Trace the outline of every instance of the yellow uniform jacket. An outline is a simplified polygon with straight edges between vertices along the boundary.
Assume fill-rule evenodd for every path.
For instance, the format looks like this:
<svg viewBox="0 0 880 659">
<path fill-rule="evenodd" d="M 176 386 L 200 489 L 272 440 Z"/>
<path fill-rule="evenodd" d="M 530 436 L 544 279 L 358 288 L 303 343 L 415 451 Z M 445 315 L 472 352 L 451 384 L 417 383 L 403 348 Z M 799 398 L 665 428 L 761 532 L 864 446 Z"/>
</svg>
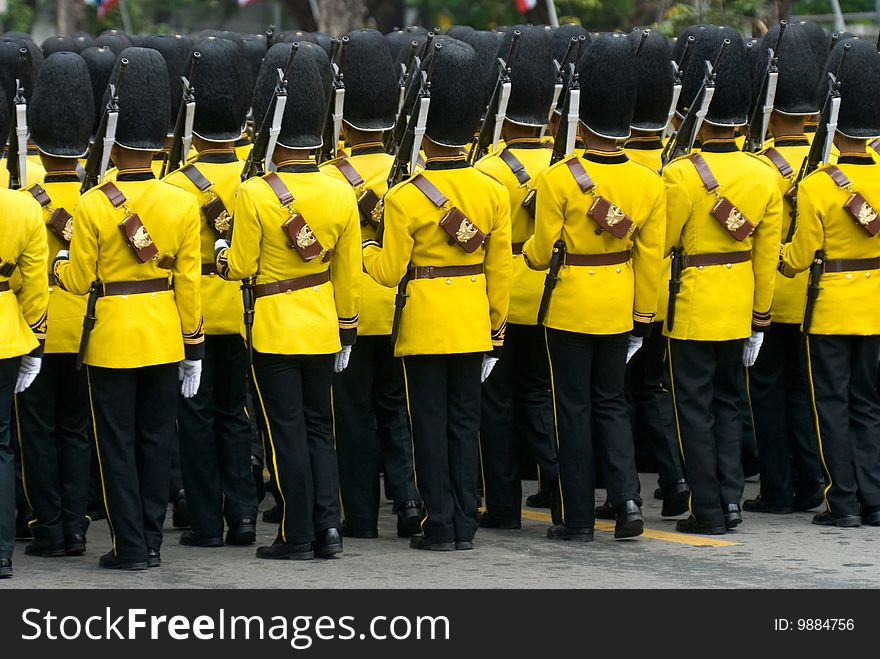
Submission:
<svg viewBox="0 0 880 659">
<path fill-rule="evenodd" d="M 26 186 L 35 183 L 41 183 L 46 173 L 41 163 L 29 157 L 26 160 Z M 3 157 L 0 161 L 0 188 L 9 188 L 9 172 L 7 168 L 7 159 Z"/>
<path fill-rule="evenodd" d="M 794 220 L 795 209 L 790 198 L 786 197 L 797 177 L 802 164 L 810 149 L 808 138 L 804 137 L 781 137 L 774 140 L 772 147 L 782 156 L 792 169 L 792 174 L 784 177 L 767 154 L 766 148 L 759 157 L 767 163 L 775 174 L 778 188 L 783 200 L 783 206 L 780 243 L 785 242 Z M 793 278 L 787 278 L 777 271 L 771 313 L 772 322 L 777 323 L 800 324 L 803 318 L 808 280 L 808 274 L 806 271 Z"/>
<path fill-rule="evenodd" d="M 772 172 L 758 157 L 740 151 L 733 140 L 711 140 L 704 143 L 700 152 L 720 184 L 718 193 L 731 201 L 756 227 L 753 234 L 741 241 L 734 239 L 710 213 L 719 198 L 707 192 L 689 156 L 682 157 L 668 164 L 662 172 L 667 191 L 667 218 L 666 253 L 679 244 L 686 255 L 751 251 L 751 260 L 739 263 L 685 268 L 681 278 L 681 288 L 677 297 L 675 322 L 671 331 L 664 325 L 664 334 L 675 339 L 718 341 L 741 339 L 749 336 L 753 327 L 760 328 L 769 324 L 781 230 L 782 198 Z"/>
<path fill-rule="evenodd" d="M 202 275 L 201 292 L 205 335 L 239 334 L 244 312 L 239 284 L 224 279 L 217 274 L 214 264 L 214 243 L 220 236 L 200 210 L 200 232 Z M 242 163 L 232 150 L 204 150 L 192 164 L 212 185 L 209 190 L 202 191 L 180 170 L 171 173 L 163 180 L 194 195 L 200 208 L 217 196 L 221 199 L 232 221 L 236 200 L 236 192 L 241 182 Z"/>
<path fill-rule="evenodd" d="M 880 235 L 871 237 L 844 208 L 850 192 L 837 186 L 822 168 L 804 179 L 799 186 L 797 223 L 793 241 L 782 248 L 782 273 L 788 276 L 808 269 L 817 250 L 824 250 L 826 260 L 880 258 Z M 821 289 L 815 306 L 810 329 L 810 334 L 841 335 L 880 335 L 880 269 L 840 272 L 825 272 L 820 279 Z M 838 158 L 837 165 L 852 182 L 853 191 L 861 193 L 874 210 L 880 208 L 880 168 L 868 154 L 845 154 Z"/>
<path fill-rule="evenodd" d="M 361 297 L 358 335 L 387 335 L 391 334 L 396 289 L 379 284 L 365 272 L 361 274 Z M 352 149 L 348 160 L 364 181 L 363 190 L 373 190 L 380 199 L 387 190 L 387 180 L 394 157 L 385 153 L 381 143 L 358 145 Z M 321 171 L 346 183 L 356 199 L 361 193 L 353 188 L 342 173 L 334 164 L 338 160 L 333 160 L 321 166 Z M 374 240 L 376 235 L 375 225 L 360 220 L 361 241 Z"/>
<path fill-rule="evenodd" d="M 656 313 L 665 223 L 665 190 L 660 178 L 647 167 L 629 160 L 623 151 L 603 152 L 587 150 L 583 157 L 572 156 L 547 169 L 538 184 L 535 235 L 524 246 L 523 253 L 531 268 L 543 270 L 549 266 L 555 242 L 561 238 L 569 255 L 600 255 L 631 251 L 631 259 L 614 265 L 594 266 L 566 265 L 562 267 L 544 322 L 545 327 L 586 334 L 605 335 L 624 333 L 634 329 L 634 322 L 640 323 L 638 330 L 644 332 Z M 624 212 L 638 229 L 634 236 L 632 231 L 621 239 L 599 229 L 599 225 L 587 215 L 595 197 L 582 191 L 567 164 L 571 159 L 577 159 L 595 184 L 594 193 L 608 200 Z"/>
<path fill-rule="evenodd" d="M 500 148 L 481 159 L 476 165 L 477 169 L 502 184 L 508 192 L 511 212 L 511 234 L 513 250 L 513 269 L 508 320 L 512 323 L 523 325 L 535 325 L 543 288 L 545 273 L 530 269 L 522 256 L 522 246 L 534 233 L 535 221 L 522 203 L 535 186 L 540 174 L 548 168 L 552 152 L 552 144 L 547 144 L 539 138 L 513 140 L 505 146 L 524 167 L 531 179 L 528 183 L 521 184 L 511 169 L 499 155 L 506 149 Z"/>
<path fill-rule="evenodd" d="M 47 227 L 47 222 L 55 210 L 62 208 L 72 215 L 80 198 L 80 182 L 75 173 L 69 174 L 47 174 L 40 186 L 50 198 L 50 203 L 42 208 L 42 218 L 45 226 L 48 245 L 48 255 L 45 268 L 50 277 L 47 333 L 44 351 L 48 354 L 57 353 L 77 353 L 82 331 L 82 324 L 86 309 L 86 297 L 72 294 L 51 282 L 52 265 L 56 254 L 60 250 L 69 248 L 69 244 Z M 31 184 L 21 192 L 31 199 L 34 184 Z"/>
<path fill-rule="evenodd" d="M 228 279 L 239 280 L 255 276 L 257 285 L 319 274 L 329 270 L 330 281 L 317 286 L 256 298 L 253 334 L 253 348 L 261 353 L 287 355 L 330 354 L 339 351 L 342 343 L 353 344 L 356 337 L 361 272 L 359 219 L 356 203 L 349 186 L 321 173 L 314 161 L 290 161 L 279 165 L 278 174 L 294 198 L 292 211 L 301 214 L 324 250 L 324 256 L 305 262 L 290 245 L 282 225 L 292 216 L 263 178 L 252 178 L 239 187 L 236 204 L 231 247 L 218 252 L 216 259 L 219 273 Z"/>
<path fill-rule="evenodd" d="M 385 197 L 383 245 L 365 243 L 363 255 L 365 270 L 381 285 L 396 287 L 411 267 L 433 266 L 437 267 L 482 265 L 484 273 L 476 275 L 411 280 L 407 287 L 408 300 L 404 309 L 395 351 L 398 356 L 429 354 L 461 354 L 487 351 L 502 345 L 508 310 L 512 264 L 508 192 L 497 182 L 468 166 L 465 155 L 429 160 L 422 174 L 449 199 L 448 208 L 457 208 L 490 239 L 470 254 L 451 242 L 439 223 L 447 211 L 436 207 L 409 179 L 392 188 Z"/>
<path fill-rule="evenodd" d="M 0 326 L 4 337 L 0 344 L 0 359 L 8 359 L 27 354 L 35 350 L 45 338 L 48 298 L 46 271 L 48 250 L 40 206 L 33 198 L 29 198 L 18 192 L 2 189 L 0 193 L 0 286 L 10 289 L 0 291 Z"/>
<path fill-rule="evenodd" d="M 199 209 L 192 195 L 156 179 L 150 169 L 118 171 L 115 184 L 127 199 L 124 206 L 138 215 L 158 250 L 158 256 L 173 259 L 170 270 L 159 267 L 157 259 L 141 264 L 118 225 L 126 218 L 124 207 L 115 208 L 99 185 L 82 196 L 74 213 L 74 229 L 70 249 L 70 259 L 55 262 L 54 272 L 59 284 L 75 295 L 85 295 L 95 279 L 105 284 L 169 278 L 173 279 L 173 290 L 142 294 L 105 296 L 97 299 L 96 322 L 85 357 L 85 363 L 92 366 L 110 368 L 137 368 L 180 361 L 185 357 L 201 358 L 203 343 L 200 283 Z"/>
</svg>

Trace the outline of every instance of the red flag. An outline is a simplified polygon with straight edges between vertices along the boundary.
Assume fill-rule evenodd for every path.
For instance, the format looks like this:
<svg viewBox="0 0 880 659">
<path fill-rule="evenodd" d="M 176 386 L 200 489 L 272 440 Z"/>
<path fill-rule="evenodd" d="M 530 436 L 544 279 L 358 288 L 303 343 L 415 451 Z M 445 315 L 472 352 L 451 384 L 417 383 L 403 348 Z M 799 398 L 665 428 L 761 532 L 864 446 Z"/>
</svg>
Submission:
<svg viewBox="0 0 880 659">
<path fill-rule="evenodd" d="M 100 0 L 100 4 L 98 5 L 97 16 L 100 17 L 104 17 L 110 9 L 117 5 L 119 0 Z"/>
<path fill-rule="evenodd" d="M 516 0 L 516 5 L 519 12 L 525 14 L 534 9 L 537 4 L 537 0 Z"/>
</svg>

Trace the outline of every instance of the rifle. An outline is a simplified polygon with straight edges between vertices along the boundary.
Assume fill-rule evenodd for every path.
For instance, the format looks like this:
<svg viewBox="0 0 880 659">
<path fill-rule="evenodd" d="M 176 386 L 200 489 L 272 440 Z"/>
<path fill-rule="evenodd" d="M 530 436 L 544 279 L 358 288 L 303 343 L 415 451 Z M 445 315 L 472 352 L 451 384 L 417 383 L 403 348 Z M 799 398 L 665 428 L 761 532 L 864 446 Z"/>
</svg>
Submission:
<svg viewBox="0 0 880 659">
<path fill-rule="evenodd" d="M 193 52 L 191 65 L 188 77 L 181 76 L 182 98 L 175 124 L 172 144 L 167 158 L 164 162 L 161 173 L 162 178 L 174 171 L 178 170 L 186 162 L 192 142 L 192 129 L 196 104 L 193 84 L 201 55 L 197 52 Z"/>
<path fill-rule="evenodd" d="M 100 280 L 94 280 L 90 286 L 87 301 L 86 311 L 83 321 L 79 347 L 76 362 L 76 370 L 81 370 L 88 346 L 90 334 L 94 327 L 96 322 L 96 304 L 101 292 L 102 285 Z"/>
<path fill-rule="evenodd" d="M 271 25 L 265 30 L 266 46 L 267 51 L 273 45 L 275 34 L 275 25 Z"/>
<path fill-rule="evenodd" d="M 565 66 L 570 56 L 577 44 L 577 37 L 572 37 L 561 61 L 554 60 L 554 65 L 556 70 L 553 97 L 548 114 L 548 119 L 547 124 L 541 130 L 541 137 L 543 137 L 552 119 L 554 111 L 565 88 Z"/>
<path fill-rule="evenodd" d="M 28 49 L 22 47 L 19 51 L 19 76 L 16 80 L 16 89 L 12 104 L 12 119 L 8 139 L 7 166 L 9 174 L 9 188 L 15 190 L 19 189 L 26 185 L 27 132 L 27 103 L 24 93 L 24 79 L 27 72 L 29 57 Z"/>
<path fill-rule="evenodd" d="M 397 111 L 398 115 L 403 107 L 410 78 L 411 78 L 412 69 L 416 54 L 419 49 L 419 42 L 414 40 L 410 44 L 410 49 L 405 60 L 401 65 L 401 72 L 398 81 L 399 93 Z"/>
<path fill-rule="evenodd" d="M 682 122 L 667 142 L 661 157 L 663 167 L 676 158 L 690 153 L 708 110 L 715 90 L 715 78 L 718 67 L 727 48 L 731 43 L 729 39 L 724 39 L 713 64 L 705 60 L 706 71 L 701 85 Z"/>
<path fill-rule="evenodd" d="M 341 132 L 345 90 L 343 71 L 346 53 L 349 43 L 349 37 L 345 36 L 340 41 L 331 64 L 333 72 L 332 86 L 322 133 L 322 146 L 317 152 L 317 160 L 318 164 L 331 160 L 335 157 L 338 142 Z"/>
<path fill-rule="evenodd" d="M 767 133 L 770 117 L 773 110 L 778 80 L 779 71 L 778 66 L 779 59 L 778 55 L 781 41 L 788 22 L 782 19 L 774 47 L 768 50 L 768 64 L 763 74 L 760 89 L 750 114 L 749 122 L 742 150 L 747 152 L 756 153 L 762 149 Z"/>
<path fill-rule="evenodd" d="M 108 84 L 108 100 L 103 111 L 97 130 L 90 147 L 84 168 L 85 172 L 80 192 L 82 194 L 102 182 L 108 167 L 112 148 L 114 144 L 119 111 L 118 100 L 118 90 L 129 63 L 128 58 L 122 58 L 115 80 L 111 80 Z"/>
<path fill-rule="evenodd" d="M 473 140 L 469 156 L 470 163 L 474 164 L 484 156 L 490 149 L 494 150 L 497 146 L 505 118 L 511 91 L 511 63 L 516 51 L 521 34 L 521 30 L 515 30 L 512 36 L 511 42 L 505 57 L 496 59 L 498 70 L 498 76 L 483 119 L 479 133 Z"/>
<path fill-rule="evenodd" d="M 815 252 L 813 263 L 812 263 L 809 269 L 809 282 L 807 292 L 802 329 L 802 333 L 806 336 L 809 332 L 815 305 L 820 293 L 820 280 L 824 270 L 825 253 L 822 249 Z"/>
<path fill-rule="evenodd" d="M 685 42 L 679 62 L 672 60 L 671 64 L 673 68 L 673 93 L 668 114 L 667 122 L 663 132 L 664 136 L 666 136 L 678 106 L 683 86 L 683 79 L 690 56 L 692 52 L 692 47 L 695 41 L 695 37 L 689 36 Z"/>
<path fill-rule="evenodd" d="M 434 33 L 428 33 L 426 42 L 412 60 L 407 81 L 408 88 L 405 90 L 403 103 L 396 117 L 394 126 L 385 136 L 385 152 L 393 156 L 396 152 L 397 146 L 402 142 L 411 115 L 420 91 L 421 85 L 412 84 L 412 79 L 421 69 L 422 56 L 428 52 L 427 48 L 433 43 Z"/>
<path fill-rule="evenodd" d="M 671 249 L 671 270 L 669 284 L 669 294 L 667 310 L 667 330 L 671 331 L 674 325 L 676 298 L 680 291 L 681 285 L 681 277 L 683 269 L 683 249 L 680 245 Z"/>
<path fill-rule="evenodd" d="M 288 76 L 292 66 L 299 47 L 299 42 L 293 42 L 288 59 L 283 70 L 277 68 L 276 75 L 276 83 L 272 98 L 260 123 L 260 127 L 254 138 L 253 146 L 242 171 L 241 178 L 244 181 L 255 176 L 262 176 L 271 165 L 271 160 L 280 130 L 287 99 L 287 92 Z"/>
<path fill-rule="evenodd" d="M 576 68 L 579 61 L 582 47 L 586 40 L 583 36 L 577 39 L 574 61 L 568 64 L 569 68 L 568 84 L 560 118 L 555 136 L 550 163 L 552 165 L 560 161 L 574 151 L 578 132 L 580 91 L 579 82 L 579 75 Z"/>
<path fill-rule="evenodd" d="M 555 242 L 548 272 L 545 278 L 544 287 L 537 317 L 537 324 L 541 326 L 548 310 L 551 298 L 559 277 L 559 273 L 564 262 L 566 247 L 565 242 L 561 239 Z"/>
</svg>

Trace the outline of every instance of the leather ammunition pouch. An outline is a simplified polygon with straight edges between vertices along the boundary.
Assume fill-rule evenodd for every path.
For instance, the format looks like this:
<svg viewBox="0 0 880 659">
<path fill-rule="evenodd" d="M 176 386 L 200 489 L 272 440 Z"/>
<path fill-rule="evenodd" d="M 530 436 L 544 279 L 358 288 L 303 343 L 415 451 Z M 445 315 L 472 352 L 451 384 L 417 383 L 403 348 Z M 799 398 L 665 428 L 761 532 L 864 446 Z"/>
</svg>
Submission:
<svg viewBox="0 0 880 659">
<path fill-rule="evenodd" d="M 521 188 L 523 187 L 527 189 L 527 194 L 521 205 L 526 209 L 532 219 L 535 217 L 536 204 L 536 191 L 529 184 L 532 178 L 525 167 L 517 157 L 508 149 L 503 149 L 499 155 L 500 159 L 508 166 L 516 178 Z"/>
<path fill-rule="evenodd" d="M 793 205 L 796 203 L 797 187 L 794 181 L 795 171 L 781 153 L 777 149 L 770 147 L 763 153 L 777 169 L 784 178 L 788 179 L 791 185 L 784 195 Z"/>
<path fill-rule="evenodd" d="M 311 229 L 303 216 L 295 211 L 293 204 L 295 199 L 279 176 L 274 172 L 266 175 L 262 178 L 270 187 L 278 199 L 281 205 L 288 212 L 289 217 L 281 226 L 288 240 L 288 246 L 297 253 L 304 262 L 308 262 L 323 255 L 322 261 L 328 262 L 333 250 L 325 250 L 320 242 Z"/>
<path fill-rule="evenodd" d="M 839 188 L 848 192 L 849 197 L 843 207 L 856 223 L 860 227 L 871 237 L 877 235 L 880 230 L 880 220 L 877 213 L 867 201 L 862 194 L 852 189 L 852 183 L 845 173 L 836 166 L 833 165 L 823 170 Z"/>
<path fill-rule="evenodd" d="M 379 205 L 380 197 L 372 190 L 364 187 L 365 181 L 347 158 L 341 158 L 333 163 L 350 185 L 354 188 L 357 195 L 357 203 L 362 226 L 369 226 L 378 227 L 382 213 Z"/>
<path fill-rule="evenodd" d="M 638 229 L 626 213 L 607 199 L 595 193 L 596 185 L 586 171 L 578 158 L 571 158 L 565 163 L 583 193 L 593 196 L 593 203 L 588 211 L 587 215 L 593 219 L 598 226 L 597 236 L 606 231 L 618 239 L 624 239 L 628 234 L 633 238 L 638 234 Z"/>
<path fill-rule="evenodd" d="M 167 254 L 160 258 L 158 254 L 158 250 L 149 233 L 137 214 L 130 211 L 125 205 L 127 198 L 113 182 L 108 182 L 99 187 L 115 208 L 122 208 L 127 215 L 118 225 L 126 241 L 132 248 L 138 261 L 143 264 L 153 260 L 157 262 L 157 266 L 164 269 L 171 269 L 175 258 Z"/>
<path fill-rule="evenodd" d="M 195 165 L 191 164 L 184 167 L 181 171 L 201 192 L 210 194 L 211 199 L 200 206 L 201 210 L 209 226 L 219 238 L 227 235 L 231 227 L 231 216 L 222 200 L 212 191 L 213 183 L 209 181 Z"/>
<path fill-rule="evenodd" d="M 449 245 L 457 245 L 467 253 L 473 253 L 480 247 L 485 245 L 488 237 L 455 206 L 450 208 L 448 198 L 422 174 L 417 174 L 410 182 L 418 189 L 439 209 L 447 210 L 439 224 L 449 237 Z"/>
<path fill-rule="evenodd" d="M 53 209 L 50 205 L 51 200 L 47 192 L 38 184 L 34 184 L 29 191 L 42 207 L 52 212 L 46 224 L 49 229 L 65 246 L 69 246 L 70 241 L 72 237 L 72 216 L 66 209 L 62 208 Z"/>
<path fill-rule="evenodd" d="M 754 232 L 755 226 L 731 201 L 717 192 L 720 185 L 704 158 L 699 154 L 693 154 L 689 159 L 694 166 L 707 193 L 715 193 L 717 201 L 710 213 L 727 233 L 737 241 L 743 241 Z"/>
</svg>

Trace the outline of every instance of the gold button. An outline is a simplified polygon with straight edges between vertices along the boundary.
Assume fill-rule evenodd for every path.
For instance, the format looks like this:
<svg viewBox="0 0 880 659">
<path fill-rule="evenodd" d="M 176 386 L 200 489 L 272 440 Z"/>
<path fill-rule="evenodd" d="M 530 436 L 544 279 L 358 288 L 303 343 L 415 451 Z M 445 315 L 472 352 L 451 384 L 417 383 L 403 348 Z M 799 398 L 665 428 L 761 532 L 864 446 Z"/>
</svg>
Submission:
<svg viewBox="0 0 880 659">
<path fill-rule="evenodd" d="M 209 273 L 209 278 L 214 278 L 215 274 L 215 273 L 211 272 L 213 273 Z"/>
<path fill-rule="evenodd" d="M 852 274 L 848 274 L 850 273 L 846 274 L 846 279 L 851 280 L 852 278 Z"/>
<path fill-rule="evenodd" d="M 727 262 L 726 266 L 729 270 L 730 269 L 732 268 L 732 264 L 728 263 Z"/>
<path fill-rule="evenodd" d="M 121 299 L 125 300 L 128 299 L 128 295 L 120 295 Z"/>
<path fill-rule="evenodd" d="M 154 292 L 150 294 L 152 295 L 151 296 L 155 298 L 156 297 L 156 293 Z"/>
<path fill-rule="evenodd" d="M 698 266 L 697 267 L 698 270 L 703 270 L 704 266 L 700 265 Z"/>
<path fill-rule="evenodd" d="M 476 278 L 475 277 L 471 277 L 471 281 L 474 282 L 476 281 Z"/>
<path fill-rule="evenodd" d="M 284 291 L 285 293 L 285 294 L 289 295 L 293 292 L 289 289 Z"/>
<path fill-rule="evenodd" d="M 866 278 L 870 278 L 871 274 L 870 272 L 866 272 L 865 274 Z"/>
<path fill-rule="evenodd" d="M 593 269 L 589 270 L 589 275 L 591 275 L 591 276 L 595 274 L 595 270 L 591 270 Z"/>
<path fill-rule="evenodd" d="M 318 286 L 314 286 L 313 289 L 314 292 L 318 292 Z"/>
<path fill-rule="evenodd" d="M 619 273 L 621 272 L 621 268 L 617 267 L 619 268 L 616 268 L 616 272 Z"/>
<path fill-rule="evenodd" d="M 452 280 L 450 279 L 446 279 L 445 283 L 448 285 L 450 285 L 452 284 Z"/>
</svg>

